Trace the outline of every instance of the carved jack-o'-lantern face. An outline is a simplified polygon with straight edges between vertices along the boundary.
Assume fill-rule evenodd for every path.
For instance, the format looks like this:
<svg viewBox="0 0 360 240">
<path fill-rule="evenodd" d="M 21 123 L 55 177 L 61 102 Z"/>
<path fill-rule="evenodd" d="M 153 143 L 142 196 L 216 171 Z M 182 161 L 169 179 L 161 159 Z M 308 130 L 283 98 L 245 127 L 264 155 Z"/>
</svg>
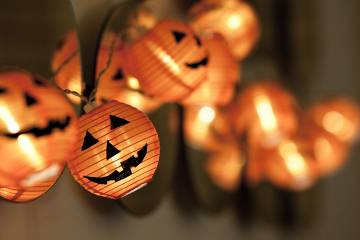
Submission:
<svg viewBox="0 0 360 240">
<path fill-rule="evenodd" d="M 176 101 L 188 96 L 206 77 L 206 69 L 209 59 L 206 48 L 202 43 L 198 36 L 196 36 L 190 27 L 180 22 L 168 20 L 159 23 L 145 35 L 133 43 L 126 51 L 126 62 L 129 73 L 139 79 L 142 89 L 149 95 L 164 101 Z"/>
<path fill-rule="evenodd" d="M 113 199 L 117 199 L 145 185 L 151 181 L 158 163 L 160 151 L 159 141 L 156 131 L 151 122 L 144 113 L 128 105 L 114 101 L 112 101 L 97 108 L 81 117 L 79 121 L 82 142 L 77 145 L 77 151 L 74 156 L 69 162 L 69 167 L 76 180 L 87 190 L 97 195 Z"/>
<path fill-rule="evenodd" d="M 42 80 L 26 72 L 12 71 L 0 73 L 0 151 L 3 157 L 0 167 L 0 186 L 12 187 L 23 186 L 27 186 L 42 180 L 41 176 L 46 175 L 47 169 L 54 169 L 57 165 L 59 170 L 73 149 L 73 144 L 77 140 L 76 115 L 71 105 L 63 94 L 57 89 L 47 84 Z"/>
</svg>

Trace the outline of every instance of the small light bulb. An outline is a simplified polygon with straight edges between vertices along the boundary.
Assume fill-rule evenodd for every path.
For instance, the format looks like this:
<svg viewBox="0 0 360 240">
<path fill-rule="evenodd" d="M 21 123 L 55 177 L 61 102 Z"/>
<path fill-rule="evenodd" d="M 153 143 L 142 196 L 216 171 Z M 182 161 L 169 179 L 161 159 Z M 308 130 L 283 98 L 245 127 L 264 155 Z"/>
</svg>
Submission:
<svg viewBox="0 0 360 240">
<path fill-rule="evenodd" d="M 140 89 L 140 84 L 138 79 L 134 77 L 128 77 L 127 82 L 128 85 L 131 89 L 138 90 Z"/>
</svg>

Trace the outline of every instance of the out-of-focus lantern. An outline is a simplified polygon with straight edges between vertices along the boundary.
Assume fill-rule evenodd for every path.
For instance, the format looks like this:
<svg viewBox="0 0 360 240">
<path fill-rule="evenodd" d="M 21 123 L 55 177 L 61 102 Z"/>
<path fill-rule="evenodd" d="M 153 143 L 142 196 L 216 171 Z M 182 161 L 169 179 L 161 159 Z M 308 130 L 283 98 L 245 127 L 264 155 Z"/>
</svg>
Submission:
<svg viewBox="0 0 360 240">
<path fill-rule="evenodd" d="M 245 162 L 242 154 L 238 147 L 235 143 L 225 145 L 222 149 L 217 152 L 211 154 L 206 165 L 206 169 L 210 177 L 215 184 L 222 189 L 226 191 L 232 192 L 236 190 L 240 183 L 243 170 L 244 162 Z"/>
<path fill-rule="evenodd" d="M 56 169 L 60 171 L 63 164 L 72 153 L 74 143 L 77 142 L 77 124 L 76 115 L 70 103 L 62 93 L 56 88 L 51 86 L 41 79 L 27 72 L 17 71 L 0 72 L 0 151 L 2 155 L 0 167 L 0 186 L 13 187 L 24 187 L 32 185 L 42 181 L 43 176 L 47 176 L 49 172 L 53 173 Z"/>
<path fill-rule="evenodd" d="M 336 98 L 334 99 L 326 100 L 315 105 L 311 107 L 307 113 L 307 117 L 318 126 L 322 128 L 342 141 L 349 143 L 355 140 L 359 137 L 360 127 L 360 107 L 355 103 L 349 99 L 343 98 Z"/>
<path fill-rule="evenodd" d="M 204 45 L 209 49 L 209 61 L 207 73 L 207 79 L 188 97 L 182 103 L 187 104 L 222 106 L 227 104 L 232 98 L 234 94 L 236 80 L 240 78 L 239 73 L 239 67 L 235 59 L 230 51 L 229 47 L 224 38 L 219 34 L 214 34 L 209 40 L 204 41 Z"/>
<path fill-rule="evenodd" d="M 264 160 L 264 166 L 266 177 L 274 184 L 282 188 L 298 191 L 304 190 L 313 185 L 318 177 L 318 168 L 312 152 L 312 147 L 310 143 L 301 139 L 288 139 L 281 142 L 279 145 L 272 149 L 259 148 L 260 153 Z"/>
<path fill-rule="evenodd" d="M 181 22 L 170 20 L 163 20 L 141 37 L 132 43 L 126 50 L 126 68 L 131 76 L 133 76 L 140 81 L 141 89 L 148 95 L 162 101 L 169 102 L 179 101 L 187 96 L 197 88 L 206 78 L 206 72 L 209 59 L 207 49 L 203 45 L 199 37 L 197 37 L 189 26 Z"/>
<path fill-rule="evenodd" d="M 147 31 L 155 26 L 158 21 L 156 17 L 153 15 L 151 11 L 145 8 L 139 8 L 129 21 L 130 21 L 130 28 L 128 28 L 127 33 L 126 32 L 127 37 L 133 40 L 138 38 L 142 35 Z"/>
<path fill-rule="evenodd" d="M 300 135 L 307 141 L 312 145 L 314 158 L 318 166 L 319 174 L 323 176 L 331 174 L 343 166 L 347 158 L 348 150 L 348 145 L 340 140 L 335 136 L 331 134 L 323 129 L 318 127 L 311 124 L 305 124 L 300 131 Z"/>
<path fill-rule="evenodd" d="M 229 0 L 225 1 L 202 1 L 194 5 L 190 12 L 192 20 L 191 24 L 195 30 L 197 32 L 204 35 L 217 32 L 223 35 L 227 40 L 234 55 L 239 59 L 245 58 L 253 48 L 259 37 L 260 33 L 257 17 L 254 11 L 246 2 L 234 0 Z"/>
<path fill-rule="evenodd" d="M 44 176 L 44 180 L 41 181 L 31 186 L 19 188 L 8 188 L 0 187 L 0 197 L 12 202 L 23 203 L 32 201 L 37 199 L 44 195 L 56 182 L 57 180 L 60 176 L 63 171 L 64 166 L 60 169 L 62 170 L 54 169 L 55 170 L 51 175 L 51 173 L 46 176 Z"/>
<path fill-rule="evenodd" d="M 55 77 L 55 81 L 58 86 L 62 89 L 66 89 L 77 92 L 81 94 L 82 90 L 82 81 L 81 72 L 80 57 L 78 51 L 77 34 L 73 31 L 66 34 L 64 38 L 58 43 L 56 50 L 53 56 L 51 67 L 53 72 L 56 73 Z M 72 102 L 76 103 L 80 103 L 80 98 L 70 95 L 69 97 Z"/>
<path fill-rule="evenodd" d="M 232 137 L 231 131 L 224 115 L 217 109 L 213 107 L 209 106 L 187 106 L 185 112 L 185 135 L 188 142 L 195 147 L 212 151 L 216 151 L 223 148 L 223 141 L 228 140 Z"/>
<path fill-rule="evenodd" d="M 76 180 L 87 190 L 96 195 L 113 199 L 117 199 L 130 193 L 144 186 L 152 180 L 154 174 L 158 164 L 160 153 L 160 147 L 157 133 L 153 125 L 144 113 L 128 105 L 114 101 L 112 101 L 98 107 L 86 114 L 80 117 L 79 121 L 80 135 L 82 140 L 76 145 L 77 149 L 73 157 L 68 163 L 69 169 Z"/>
<path fill-rule="evenodd" d="M 298 107 L 294 98 L 284 89 L 274 83 L 268 82 L 261 82 L 248 87 L 242 92 L 237 100 L 233 105 L 229 107 L 229 118 L 238 134 L 246 132 L 260 144 L 265 147 L 271 147 L 277 145 L 283 138 L 294 135 L 299 127 Z"/>
</svg>

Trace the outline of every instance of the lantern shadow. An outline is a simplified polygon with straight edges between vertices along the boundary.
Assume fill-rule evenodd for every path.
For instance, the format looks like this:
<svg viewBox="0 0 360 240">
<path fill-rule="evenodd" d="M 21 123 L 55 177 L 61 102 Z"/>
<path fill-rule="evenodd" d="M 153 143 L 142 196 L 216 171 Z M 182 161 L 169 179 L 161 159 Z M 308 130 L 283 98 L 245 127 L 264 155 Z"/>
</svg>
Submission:
<svg viewBox="0 0 360 240">
<path fill-rule="evenodd" d="M 150 115 L 150 117 L 159 135 L 161 148 L 161 153 L 158 167 L 155 173 L 153 181 L 143 188 L 119 200 L 119 202 L 125 209 L 134 214 L 139 216 L 148 214 L 155 210 L 160 204 L 165 196 L 169 191 L 171 187 L 171 179 L 174 173 L 175 163 L 175 158 L 174 154 L 176 151 L 175 139 L 169 125 L 164 123 L 164 119 L 170 119 L 169 115 L 173 109 L 173 105 L 165 105 L 158 110 Z"/>
</svg>

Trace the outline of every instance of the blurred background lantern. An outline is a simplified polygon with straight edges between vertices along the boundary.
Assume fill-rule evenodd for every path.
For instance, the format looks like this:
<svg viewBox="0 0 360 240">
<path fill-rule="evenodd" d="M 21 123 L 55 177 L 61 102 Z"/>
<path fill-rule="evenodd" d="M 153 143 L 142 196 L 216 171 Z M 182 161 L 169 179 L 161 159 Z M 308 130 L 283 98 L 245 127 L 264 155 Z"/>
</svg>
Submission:
<svg viewBox="0 0 360 240">
<path fill-rule="evenodd" d="M 258 148 L 259 154 L 264 160 L 265 173 L 268 180 L 277 186 L 281 188 L 297 191 L 302 191 L 312 186 L 318 178 L 318 168 L 312 152 L 312 144 L 303 139 L 299 138 L 292 139 L 285 139 L 278 145 L 271 149 L 266 149 L 259 146 Z"/>
<path fill-rule="evenodd" d="M 114 101 L 112 101 L 96 108 L 90 112 L 80 117 L 79 122 L 81 141 L 76 144 L 77 150 L 73 157 L 68 163 L 69 168 L 76 181 L 93 194 L 113 199 L 117 199 L 131 192 L 144 186 L 151 181 L 157 167 L 160 155 L 160 147 L 157 133 L 151 122 L 144 113 L 128 105 Z"/>
<path fill-rule="evenodd" d="M 217 32 L 222 34 L 227 40 L 234 55 L 239 60 L 244 59 L 250 52 L 259 38 L 260 33 L 258 21 L 256 14 L 250 5 L 243 1 L 237 0 L 226 0 L 222 1 L 201 1 L 193 6 L 189 14 L 192 20 L 191 23 L 195 31 L 204 35 Z"/>
<path fill-rule="evenodd" d="M 247 87 L 243 90 L 233 104 L 229 107 L 228 116 L 237 133 L 240 134 L 246 133 L 259 140 L 253 140 L 266 147 L 276 146 L 283 138 L 290 136 L 296 133 L 299 123 L 298 106 L 293 96 L 277 84 L 270 82 L 260 82 Z"/>
<path fill-rule="evenodd" d="M 49 175 L 49 177 L 33 185 L 27 187 L 17 188 L 7 188 L 1 187 L 0 190 L 0 197 L 1 197 L 9 201 L 14 202 L 23 203 L 33 201 L 43 196 L 56 182 L 61 175 L 63 171 L 64 167 L 61 167 L 61 170 L 55 171 L 53 175 Z"/>
<path fill-rule="evenodd" d="M 188 142 L 190 144 L 194 147 L 206 150 L 213 151 L 217 151 L 223 148 L 223 142 L 232 139 L 231 130 L 223 113 L 218 109 L 214 107 L 210 106 L 187 106 L 185 109 L 185 135 Z"/>
<path fill-rule="evenodd" d="M 55 74 L 54 79 L 57 85 L 63 90 L 68 89 L 68 90 L 77 92 L 81 94 L 83 88 L 82 85 L 81 69 L 79 53 L 78 52 L 77 34 L 75 31 L 71 31 L 64 36 L 62 40 L 59 41 L 53 56 L 51 67 L 54 74 Z M 71 95 L 69 95 L 70 100 L 75 103 L 79 104 L 81 99 L 78 97 Z"/>
<path fill-rule="evenodd" d="M 129 39 L 134 40 L 138 38 L 144 34 L 147 31 L 155 26 L 158 21 L 158 19 L 154 16 L 150 10 L 144 7 L 139 7 L 130 19 L 129 22 L 130 26 L 127 30 L 126 33 L 126 37 Z"/>
<path fill-rule="evenodd" d="M 317 125 L 337 138 L 347 143 L 351 143 L 356 140 L 359 136 L 360 126 L 360 108 L 358 104 L 349 99 L 345 98 L 335 98 L 333 99 L 325 100 L 313 106 L 309 109 L 307 113 L 307 117 Z"/>
<path fill-rule="evenodd" d="M 348 145 L 337 138 L 333 135 L 321 128 L 320 127 L 308 124 L 300 127 L 302 128 L 299 131 L 302 137 L 312 145 L 314 158 L 316 162 L 319 172 L 320 176 L 326 176 L 333 173 L 341 167 L 346 162 L 349 148 Z"/>
<path fill-rule="evenodd" d="M 204 44 L 207 48 L 209 52 L 209 62 L 207 72 L 207 78 L 190 96 L 184 99 L 183 103 L 187 105 L 202 105 L 223 106 L 230 102 L 234 94 L 235 90 L 236 80 L 240 80 L 240 76 L 239 67 L 228 46 L 225 39 L 219 34 L 215 34 L 208 39 L 204 40 Z"/>
<path fill-rule="evenodd" d="M 61 92 L 40 78 L 27 72 L 13 70 L 0 73 L 0 151 L 3 155 L 0 167 L 0 186 L 13 187 L 24 187 L 32 185 L 42 181 L 44 176 L 51 174 L 57 175 L 57 172 L 61 171 L 61 167 L 68 158 L 72 152 L 74 143 L 77 142 L 77 125 L 76 114 L 70 103 Z"/>
<path fill-rule="evenodd" d="M 219 187 L 224 190 L 229 192 L 233 192 L 237 189 L 240 184 L 243 172 L 243 168 L 245 161 L 244 157 L 238 146 L 236 142 L 224 144 L 223 148 L 215 152 L 210 154 L 209 158 L 206 164 L 206 168 L 207 172 L 214 183 Z"/>
<path fill-rule="evenodd" d="M 190 27 L 183 23 L 172 20 L 163 20 L 157 24 L 143 36 L 132 43 L 126 50 L 126 67 L 131 75 L 138 79 L 142 90 L 148 95 L 162 101 L 169 102 L 179 101 L 193 92 L 206 77 L 206 73 L 208 62 L 208 52 L 198 37 L 194 33 Z"/>
</svg>

